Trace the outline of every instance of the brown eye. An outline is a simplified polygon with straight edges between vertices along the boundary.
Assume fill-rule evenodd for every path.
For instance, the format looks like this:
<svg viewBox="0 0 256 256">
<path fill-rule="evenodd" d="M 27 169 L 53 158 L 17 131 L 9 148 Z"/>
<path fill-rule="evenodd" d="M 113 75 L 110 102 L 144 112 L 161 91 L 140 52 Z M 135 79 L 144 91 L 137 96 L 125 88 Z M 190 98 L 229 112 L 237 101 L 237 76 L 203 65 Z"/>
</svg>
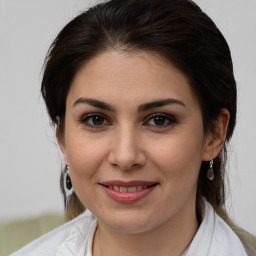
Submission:
<svg viewBox="0 0 256 256">
<path fill-rule="evenodd" d="M 99 125 L 103 125 L 105 120 L 103 117 L 99 116 L 93 116 L 92 118 L 92 122 L 93 124 L 98 126 Z"/>
<path fill-rule="evenodd" d="M 167 114 L 159 113 L 160 114 L 155 114 L 150 117 L 146 123 L 146 125 L 154 126 L 157 127 L 162 128 L 160 127 L 165 127 L 173 125 L 175 122 L 176 124 L 176 119 L 172 116 Z"/>
<path fill-rule="evenodd" d="M 161 126 L 165 125 L 166 121 L 166 118 L 161 116 L 156 116 L 158 117 L 154 117 L 153 122 L 154 120 L 155 125 L 160 125 Z"/>
<path fill-rule="evenodd" d="M 85 124 L 87 126 L 94 128 L 98 128 L 111 124 L 108 121 L 103 115 L 95 113 L 96 114 L 90 114 L 82 118 L 81 123 Z"/>
</svg>

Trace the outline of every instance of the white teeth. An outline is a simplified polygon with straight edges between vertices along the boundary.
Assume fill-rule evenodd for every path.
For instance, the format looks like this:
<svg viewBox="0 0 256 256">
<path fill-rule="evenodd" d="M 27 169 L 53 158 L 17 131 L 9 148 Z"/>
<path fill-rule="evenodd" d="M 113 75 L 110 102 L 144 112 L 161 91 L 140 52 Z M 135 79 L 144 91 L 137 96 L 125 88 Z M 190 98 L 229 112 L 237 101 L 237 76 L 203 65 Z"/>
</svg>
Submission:
<svg viewBox="0 0 256 256">
<path fill-rule="evenodd" d="M 115 186 L 109 186 L 109 190 L 110 189 L 120 192 L 133 192 L 140 191 L 140 190 L 148 188 L 148 186 L 146 185 L 140 185 L 138 186 L 129 187 Z"/>
<path fill-rule="evenodd" d="M 120 188 L 118 186 L 114 186 L 114 190 L 119 191 L 120 191 Z"/>
<path fill-rule="evenodd" d="M 135 186 L 133 187 L 128 187 L 128 192 L 133 192 L 137 191 L 136 187 Z"/>
<path fill-rule="evenodd" d="M 137 191 L 138 191 L 142 190 L 142 186 L 138 186 L 136 187 Z"/>
<path fill-rule="evenodd" d="M 127 192 L 128 190 L 128 188 L 126 187 L 120 187 L 120 192 Z"/>
</svg>

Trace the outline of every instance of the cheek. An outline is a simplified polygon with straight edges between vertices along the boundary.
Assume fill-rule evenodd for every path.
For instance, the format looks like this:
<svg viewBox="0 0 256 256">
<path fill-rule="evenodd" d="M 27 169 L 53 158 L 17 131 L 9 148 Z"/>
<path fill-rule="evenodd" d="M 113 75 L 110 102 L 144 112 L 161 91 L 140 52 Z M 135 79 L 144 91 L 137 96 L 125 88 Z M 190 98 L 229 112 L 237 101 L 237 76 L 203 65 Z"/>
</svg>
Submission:
<svg viewBox="0 0 256 256">
<path fill-rule="evenodd" d="M 83 134 L 72 135 L 66 138 L 66 157 L 71 169 L 71 178 L 73 178 L 74 182 L 77 180 L 79 184 L 80 180 L 86 181 L 90 181 L 83 178 L 92 177 L 97 174 L 96 170 L 100 168 L 106 157 L 107 152 L 107 148 L 109 144 L 106 140 L 100 140 L 94 137 L 87 136 Z"/>
<path fill-rule="evenodd" d="M 196 136 L 192 138 L 183 134 L 177 134 L 173 136 L 166 137 L 165 140 L 159 142 L 154 144 L 151 151 L 151 158 L 153 162 L 163 173 L 166 178 L 171 182 L 183 181 L 187 182 L 191 176 L 191 178 L 197 178 L 201 163 L 202 159 L 202 146 L 200 137 Z"/>
<path fill-rule="evenodd" d="M 71 136 L 67 137 L 66 142 L 66 156 L 69 162 L 70 168 L 70 173 L 72 184 L 77 195 L 85 207 L 90 206 L 90 208 L 97 207 L 102 208 L 101 203 L 95 200 L 95 196 L 97 192 L 95 189 L 95 185 L 99 180 L 100 173 L 97 171 L 104 168 L 100 167 L 104 164 L 104 160 L 106 156 L 107 148 L 109 144 L 101 140 L 101 143 L 97 140 L 84 135 L 84 134 L 80 137 L 78 133 L 76 136 Z"/>
</svg>

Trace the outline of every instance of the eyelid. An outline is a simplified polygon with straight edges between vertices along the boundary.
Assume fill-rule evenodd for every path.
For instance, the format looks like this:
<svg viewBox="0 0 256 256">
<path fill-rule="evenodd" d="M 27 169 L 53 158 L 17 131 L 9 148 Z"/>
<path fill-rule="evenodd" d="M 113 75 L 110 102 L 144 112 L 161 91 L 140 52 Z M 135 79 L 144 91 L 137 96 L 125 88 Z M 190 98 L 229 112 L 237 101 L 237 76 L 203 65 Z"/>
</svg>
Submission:
<svg viewBox="0 0 256 256">
<path fill-rule="evenodd" d="M 84 125 L 86 125 L 88 127 L 97 128 L 101 128 L 107 125 L 110 125 L 111 123 L 109 119 L 110 118 L 107 118 L 104 114 L 96 112 L 92 112 L 94 113 L 89 113 L 84 115 L 80 118 L 79 119 L 78 121 Z M 89 124 L 85 122 L 91 118 L 95 117 L 96 116 L 103 118 L 106 122 L 107 120 L 107 124 L 97 125 Z"/>
<path fill-rule="evenodd" d="M 173 115 L 161 112 L 157 113 L 154 113 L 149 115 L 144 119 L 143 124 L 145 126 L 150 126 L 159 128 L 163 128 L 168 127 L 174 124 L 175 123 L 177 123 L 177 120 Z M 78 119 L 79 122 L 88 127 L 95 128 L 102 128 L 108 125 L 112 125 L 111 124 L 110 118 L 103 114 L 98 112 L 92 112 L 94 113 L 89 113 L 82 115 L 82 117 Z M 168 122 L 168 124 L 161 125 L 153 124 L 149 124 L 150 120 L 151 120 L 156 117 L 161 117 L 167 120 Z M 100 117 L 104 119 L 104 123 L 102 124 L 96 125 L 98 124 L 92 124 L 88 123 L 88 121 L 91 117 L 92 118 L 97 116 Z"/>
<path fill-rule="evenodd" d="M 172 115 L 171 114 L 163 113 L 159 112 L 161 113 L 156 113 L 149 115 L 146 119 L 144 123 L 144 125 L 153 126 L 160 128 L 162 128 L 170 126 L 174 124 L 175 123 L 177 123 L 177 119 Z M 161 125 L 157 126 L 159 125 L 154 125 L 146 124 L 152 119 L 156 117 L 161 117 L 166 118 L 169 122 L 170 120 L 170 124 L 166 125 L 162 125 L 161 127 Z"/>
<path fill-rule="evenodd" d="M 82 115 L 80 119 L 83 120 L 90 117 L 97 116 L 104 117 L 105 118 L 107 117 L 103 114 L 99 112 L 90 112 L 92 113 L 87 113 Z"/>
</svg>

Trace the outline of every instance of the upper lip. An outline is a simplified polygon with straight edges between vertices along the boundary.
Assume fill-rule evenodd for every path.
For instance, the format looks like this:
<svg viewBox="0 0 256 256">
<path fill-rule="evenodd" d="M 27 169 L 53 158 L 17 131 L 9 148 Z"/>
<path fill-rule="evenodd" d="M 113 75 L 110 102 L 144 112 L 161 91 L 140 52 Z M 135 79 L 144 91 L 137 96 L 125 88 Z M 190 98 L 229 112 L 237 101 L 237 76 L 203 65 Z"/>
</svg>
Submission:
<svg viewBox="0 0 256 256">
<path fill-rule="evenodd" d="M 105 186 L 114 186 L 125 187 L 142 186 L 150 186 L 158 183 L 159 182 L 152 181 L 148 181 L 136 180 L 128 181 L 114 180 L 111 180 L 107 181 L 98 183 Z"/>
</svg>

